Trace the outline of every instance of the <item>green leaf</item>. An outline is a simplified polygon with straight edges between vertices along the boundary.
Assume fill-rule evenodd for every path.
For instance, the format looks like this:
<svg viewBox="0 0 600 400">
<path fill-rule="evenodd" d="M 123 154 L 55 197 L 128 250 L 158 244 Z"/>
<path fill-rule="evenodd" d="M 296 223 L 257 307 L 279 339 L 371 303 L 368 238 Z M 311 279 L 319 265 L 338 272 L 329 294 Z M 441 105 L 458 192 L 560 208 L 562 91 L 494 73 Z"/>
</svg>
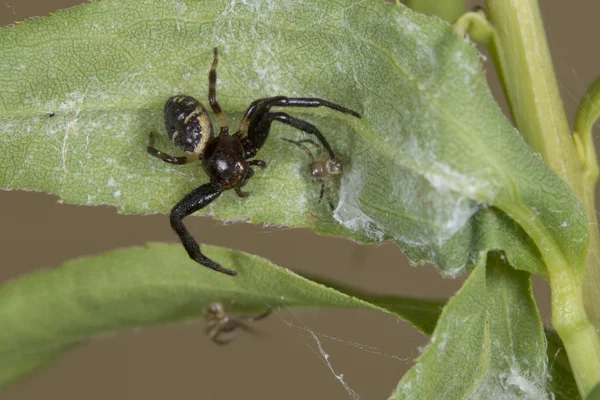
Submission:
<svg viewBox="0 0 600 400">
<path fill-rule="evenodd" d="M 258 313 L 270 308 L 276 311 L 281 307 L 321 308 L 325 307 L 369 309 L 387 313 L 412 323 L 421 328 L 431 330 L 440 309 L 440 303 L 414 299 L 391 298 L 362 295 L 349 288 L 350 295 L 310 281 L 258 257 L 229 250 L 205 246 L 208 256 L 225 260 L 240 273 L 234 278 L 201 267 L 189 259 L 181 245 L 149 244 L 148 247 L 110 252 L 102 256 L 85 258 L 68 262 L 61 267 L 40 271 L 0 286 L 0 361 L 0 385 L 5 385 L 56 359 L 65 351 L 85 341 L 106 333 L 169 322 L 200 318 L 210 301 L 220 301 L 233 313 Z"/>
<path fill-rule="evenodd" d="M 594 389 L 586 396 L 585 400 L 600 400 L 600 384 L 599 384 L 594 387 Z"/>
<path fill-rule="evenodd" d="M 208 255 L 222 257 L 242 272 L 237 278 L 231 279 L 198 266 L 190 261 L 179 245 L 149 244 L 147 248 L 131 249 L 111 252 L 104 255 L 71 261 L 60 267 L 35 273 L 0 286 L 0 325 L 11 328 L 0 331 L 0 387 L 10 383 L 50 363 L 75 346 L 102 334 L 139 327 L 181 320 L 201 318 L 208 302 L 220 299 L 232 313 L 258 313 L 269 307 L 277 310 L 281 307 L 342 307 L 365 308 L 388 313 L 408 322 L 427 335 L 432 334 L 444 302 L 372 294 L 311 275 L 312 282 L 257 257 L 207 246 Z M 564 350 L 558 337 L 548 332 L 549 341 L 548 352 L 551 378 L 549 386 L 558 399 L 571 399 L 577 391 Z"/>
<path fill-rule="evenodd" d="M 407 6 L 416 11 L 428 15 L 434 15 L 444 20 L 452 23 L 466 11 L 466 0 L 447 0 L 443 1 L 433 0 L 405 0 L 404 2 Z"/>
<path fill-rule="evenodd" d="M 410 259 L 418 263 L 424 263 L 430 260 L 440 266 L 444 266 L 443 271 L 447 276 L 455 277 L 464 270 L 464 266 L 477 263 L 480 257 L 490 250 L 503 250 L 510 264 L 518 268 L 546 277 L 547 273 L 542 257 L 531 239 L 518 224 L 498 209 L 486 208 L 478 212 L 468 220 L 465 226 L 437 248 L 435 243 L 428 246 L 413 246 L 402 243 L 403 249 Z"/>
<path fill-rule="evenodd" d="M 581 398 L 564 346 L 564 345 L 555 330 L 546 329 L 545 331 L 547 342 L 547 354 L 549 367 L 548 369 L 550 377 L 549 384 L 551 393 L 555 395 L 556 400 L 569 400 Z"/>
<path fill-rule="evenodd" d="M 452 298 L 444 309 L 429 345 L 416 364 L 403 378 L 391 399 L 413 398 L 418 399 L 534 399 L 547 398 L 547 365 L 545 340 L 541 322 L 531 290 L 529 274 L 511 269 L 496 253 L 490 253 L 487 268 L 484 259 L 475 269 L 459 293 Z"/>
<path fill-rule="evenodd" d="M 0 30 L 0 138 L 0 188 L 44 191 L 56 194 L 65 202 L 90 205 L 109 204 L 131 213 L 167 212 L 182 196 L 208 179 L 197 165 L 171 166 L 145 153 L 148 131 L 162 132 L 161 109 L 168 96 L 184 92 L 205 100 L 212 47 L 220 47 L 218 98 L 233 122 L 255 98 L 280 94 L 322 97 L 359 111 L 364 116 L 360 121 L 328 110 L 289 110 L 317 124 L 347 165 L 339 186 L 339 203 L 332 219 L 326 204 L 318 204 L 318 186 L 309 180 L 306 155 L 287 143 L 271 138 L 257 155 L 269 164 L 246 186 L 253 195 L 243 200 L 229 192 L 201 212 L 223 220 L 238 220 L 301 227 L 362 241 L 396 240 L 416 263 L 433 259 L 444 272 L 454 275 L 490 248 L 477 248 L 479 228 L 471 217 L 493 205 L 518 223 L 538 247 L 570 261 L 564 264 L 579 268 L 585 255 L 586 218 L 570 188 L 533 155 L 503 115 L 490 94 L 477 52 L 445 23 L 399 6 L 376 1 L 231 1 L 227 0 L 178 2 L 105 0 L 60 12 L 49 18 L 27 21 L 16 27 Z M 271 135 L 296 138 L 301 134 L 288 127 L 274 126 Z M 489 224 L 486 238 L 512 234 L 503 228 Z M 521 246 L 531 260 L 538 256 L 530 241 Z M 515 267 L 540 273 L 538 266 L 514 262 Z M 158 147 L 173 152 L 163 134 Z M 509 236 L 497 241 L 506 244 L 515 240 Z"/>
<path fill-rule="evenodd" d="M 399 307 L 398 312 L 414 326 L 426 335 L 432 335 L 435 326 L 440 315 L 440 311 L 446 303 L 442 302 L 428 302 L 417 299 L 401 298 L 394 296 L 384 296 L 369 294 L 317 276 L 303 276 L 348 295 L 354 296 L 392 311 Z M 556 400 L 571 400 L 579 398 L 579 392 L 562 341 L 555 331 L 546 329 L 545 333 L 547 345 L 548 377 L 549 392 L 553 394 Z M 458 340 L 464 336 L 462 331 L 457 331 Z M 532 307 L 528 307 L 529 312 Z"/>
<path fill-rule="evenodd" d="M 385 309 L 406 321 L 410 322 L 413 326 L 426 335 L 432 334 L 442 310 L 447 301 L 435 301 L 418 299 L 386 295 L 377 295 L 360 290 L 329 280 L 316 276 L 303 274 L 302 276 L 314 282 L 321 284 L 350 296 L 357 298 Z"/>
<path fill-rule="evenodd" d="M 304 277 L 344 293 L 383 307 L 391 311 L 395 310 L 414 326 L 426 335 L 432 335 L 441 311 L 446 302 L 428 302 L 423 300 L 388 296 L 375 295 L 351 288 L 341 284 L 318 277 L 304 275 Z M 548 379 L 549 392 L 553 394 L 556 400 L 571 400 L 579 398 L 579 392 L 562 341 L 555 331 L 546 329 L 545 334 L 547 343 Z M 458 341 L 465 336 L 462 331 L 457 331 Z M 531 302 L 527 300 L 528 307 L 527 311 L 531 311 Z"/>
</svg>

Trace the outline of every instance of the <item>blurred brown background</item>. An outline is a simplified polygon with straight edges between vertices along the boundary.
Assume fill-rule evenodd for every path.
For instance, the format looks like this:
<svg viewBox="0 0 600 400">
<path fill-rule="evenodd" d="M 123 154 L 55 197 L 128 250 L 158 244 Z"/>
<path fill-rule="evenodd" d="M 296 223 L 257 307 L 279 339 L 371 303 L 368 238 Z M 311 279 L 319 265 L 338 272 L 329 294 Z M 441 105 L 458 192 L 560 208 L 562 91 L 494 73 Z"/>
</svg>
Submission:
<svg viewBox="0 0 600 400">
<path fill-rule="evenodd" d="M 160 327 L 100 338 L 69 353 L 54 365 L 0 393 L 0 398 L 25 400 L 36 399 L 163 399 L 169 397 L 181 399 L 231 399 L 235 398 L 268 399 L 345 399 L 350 396 L 329 369 L 307 329 L 317 333 L 334 369 L 362 399 L 385 399 L 426 343 L 426 339 L 406 323 L 373 312 L 347 310 L 306 313 L 284 311 L 259 322 L 255 336 L 241 333 L 230 346 L 217 347 L 205 336 L 203 322 Z M 76 257 L 101 253 L 107 250 L 141 245 L 149 241 L 176 242 L 165 215 L 125 216 L 108 207 L 83 207 L 57 204 L 57 198 L 42 193 L 0 192 L 0 208 L 2 255 L 1 282 L 43 267 L 51 267 Z M 201 241 L 254 253 L 288 268 L 322 275 L 375 292 L 432 298 L 447 298 L 459 288 L 462 281 L 443 280 L 432 267 L 411 268 L 396 245 L 362 246 L 340 239 L 320 237 L 308 231 L 266 228 L 244 224 L 223 224 L 206 218 L 193 218 L 185 222 Z M 597 17 L 600 13 L 600 3 L 592 1 L 541 0 L 541 5 L 565 105 L 571 121 L 579 100 L 587 87 L 600 72 Z M 0 3 L 0 26 L 78 4 L 82 0 L 7 0 Z M 536 293 L 545 321 L 549 322 L 549 296 L 545 282 L 536 280 Z M 488 61 L 485 66 L 493 76 L 493 65 Z"/>
</svg>

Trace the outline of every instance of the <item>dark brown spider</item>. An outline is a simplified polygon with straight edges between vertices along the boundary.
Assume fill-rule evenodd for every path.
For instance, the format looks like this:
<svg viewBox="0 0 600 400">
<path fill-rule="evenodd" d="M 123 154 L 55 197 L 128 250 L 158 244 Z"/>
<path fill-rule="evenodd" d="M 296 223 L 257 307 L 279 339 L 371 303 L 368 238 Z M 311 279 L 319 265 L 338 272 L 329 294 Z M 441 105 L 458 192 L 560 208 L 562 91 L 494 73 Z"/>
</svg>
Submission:
<svg viewBox="0 0 600 400">
<path fill-rule="evenodd" d="M 176 204 L 171 211 L 170 220 L 172 228 L 178 235 L 190 258 L 211 269 L 230 275 L 237 275 L 235 271 L 224 268 L 204 255 L 199 246 L 182 222 L 183 218 L 207 206 L 226 190 L 233 189 L 239 197 L 246 197 L 250 194 L 240 190 L 254 174 L 252 166 L 265 167 L 266 163 L 261 160 L 251 160 L 262 147 L 267 139 L 273 120 L 291 126 L 314 136 L 332 159 L 336 159 L 333 150 L 320 131 L 312 124 L 284 113 L 271 111 L 271 107 L 325 107 L 360 118 L 358 113 L 329 101 L 317 98 L 290 98 L 283 96 L 263 98 L 254 101 L 249 105 L 240 122 L 239 129 L 230 136 L 228 123 L 216 98 L 216 69 L 218 61 L 217 47 L 215 48 L 213 61 L 209 76 L 209 104 L 220 126 L 219 135 L 215 137 L 212 122 L 205 108 L 195 98 L 185 95 L 177 95 L 168 99 L 164 108 L 164 118 L 165 128 L 169 137 L 178 148 L 186 152 L 186 156 L 172 156 L 155 148 L 152 132 L 150 135 L 147 150 L 150 154 L 172 164 L 184 164 L 199 160 L 210 181 L 195 189 Z"/>
<path fill-rule="evenodd" d="M 301 143 L 309 143 L 317 148 L 317 155 L 320 155 L 322 151 L 322 147 L 311 139 L 296 141 L 285 138 L 280 139 L 293 144 L 307 153 L 311 161 L 309 165 L 309 169 L 311 177 L 316 180 L 321 182 L 321 187 L 319 201 L 321 201 L 325 193 L 330 207 L 333 212 L 334 206 L 331 194 L 331 184 L 333 176 L 342 174 L 343 166 L 340 160 L 334 157 L 316 159 L 308 147 L 307 147 Z"/>
<path fill-rule="evenodd" d="M 240 328 L 247 331 L 252 330 L 248 324 L 262 319 L 268 316 L 272 312 L 270 310 L 255 316 L 237 316 L 233 317 L 228 313 L 220 302 L 215 301 L 211 303 L 207 309 L 205 314 L 208 324 L 207 332 L 211 340 L 217 344 L 224 345 L 231 342 L 235 337 L 235 329 Z"/>
</svg>

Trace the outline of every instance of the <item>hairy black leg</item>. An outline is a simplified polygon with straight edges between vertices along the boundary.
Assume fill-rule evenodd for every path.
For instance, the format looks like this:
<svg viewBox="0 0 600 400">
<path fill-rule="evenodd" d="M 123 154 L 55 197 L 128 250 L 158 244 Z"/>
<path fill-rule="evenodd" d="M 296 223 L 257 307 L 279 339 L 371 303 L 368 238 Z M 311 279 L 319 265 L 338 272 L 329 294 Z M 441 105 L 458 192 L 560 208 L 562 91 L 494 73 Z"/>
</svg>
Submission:
<svg viewBox="0 0 600 400">
<path fill-rule="evenodd" d="M 248 128 L 252 117 L 256 113 L 257 109 L 262 103 L 271 98 L 261 98 L 251 102 L 245 112 L 240 121 L 238 130 L 235 135 L 239 138 L 248 135 Z M 283 97 L 281 96 L 276 98 Z"/>
<path fill-rule="evenodd" d="M 349 114 L 357 118 L 361 118 L 359 113 L 337 104 L 320 98 L 297 98 L 279 97 L 281 98 L 274 97 L 272 101 L 266 100 L 265 102 L 268 108 L 275 107 L 302 107 L 307 108 L 326 107 L 345 114 Z"/>
<path fill-rule="evenodd" d="M 182 243 L 190 258 L 203 265 L 214 270 L 230 275 L 237 275 L 237 272 L 222 267 L 207 257 L 203 255 L 198 244 L 186 228 L 182 221 L 187 216 L 208 205 L 222 194 L 222 191 L 211 183 L 207 183 L 199 187 L 187 195 L 179 202 L 175 205 L 171 211 L 170 220 L 172 228 L 178 235 Z"/>
<path fill-rule="evenodd" d="M 220 134 L 227 134 L 229 129 L 228 123 L 226 117 L 223 112 L 216 98 L 216 83 L 217 79 L 216 70 L 218 62 L 218 51 L 216 46 L 213 51 L 213 62 L 209 74 L 209 104 L 220 126 Z"/>
<path fill-rule="evenodd" d="M 302 142 L 306 141 L 304 140 L 300 141 L 296 141 L 285 138 L 279 138 L 282 140 L 293 144 L 297 147 L 305 151 L 308 155 L 311 161 L 311 162 L 315 162 L 315 159 L 311 151 L 305 146 L 300 142 Z M 312 143 L 316 145 L 312 140 L 305 140 Z"/>
<path fill-rule="evenodd" d="M 271 107 L 301 107 L 305 108 L 326 107 L 361 119 L 360 114 L 352 110 L 326 100 L 318 98 L 290 98 L 283 96 L 269 97 L 271 98 L 258 99 L 251 103 L 241 120 L 239 130 L 240 136 L 248 135 L 251 131 L 256 122 L 262 118 L 262 114 L 268 113 Z"/>
<path fill-rule="evenodd" d="M 329 155 L 331 159 L 336 159 L 335 155 L 330 145 L 320 131 L 312 124 L 282 112 L 265 113 L 256 127 L 249 136 L 241 139 L 246 153 L 246 158 L 253 158 L 261 147 L 262 147 L 268 136 L 272 122 L 277 121 L 291 126 L 310 134 L 314 135 L 325 149 Z"/>
<path fill-rule="evenodd" d="M 166 162 L 171 164 L 175 164 L 179 165 L 188 163 L 199 159 L 197 156 L 186 156 L 178 157 L 170 155 L 159 150 L 154 147 L 154 138 L 153 133 L 150 133 L 148 142 L 147 147 L 147 152 L 152 155 Z"/>
</svg>

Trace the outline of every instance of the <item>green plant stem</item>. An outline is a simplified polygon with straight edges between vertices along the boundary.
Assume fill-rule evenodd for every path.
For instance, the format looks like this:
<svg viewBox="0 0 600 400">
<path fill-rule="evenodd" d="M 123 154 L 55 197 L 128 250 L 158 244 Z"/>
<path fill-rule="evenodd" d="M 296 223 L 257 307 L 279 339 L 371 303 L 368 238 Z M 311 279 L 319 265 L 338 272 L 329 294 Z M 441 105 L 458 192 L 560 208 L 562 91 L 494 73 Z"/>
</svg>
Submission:
<svg viewBox="0 0 600 400">
<path fill-rule="evenodd" d="M 583 293 L 581 289 L 581 281 L 566 274 L 551 274 L 553 325 L 563 341 L 580 394 L 585 397 L 600 381 L 600 343 L 594 326 L 587 317 L 583 300 Z"/>
<path fill-rule="evenodd" d="M 595 211 L 595 188 L 599 175 L 599 170 L 592 132 L 594 123 L 600 115 L 600 77 L 589 87 L 582 100 L 576 116 L 573 136 L 583 169 L 583 177 L 582 181 L 584 193 L 582 197 L 590 225 L 589 230 L 590 242 L 584 282 L 584 297 L 586 309 L 590 318 L 596 327 L 600 329 L 600 266 L 598 260 L 600 256 L 600 237 L 597 228 L 597 217 Z"/>
<path fill-rule="evenodd" d="M 434 15 L 449 22 L 453 22 L 462 14 L 463 14 L 466 8 L 466 0 L 406 0 L 404 3 L 410 8 L 426 15 Z"/>
<path fill-rule="evenodd" d="M 536 0 L 487 0 L 490 21 L 494 28 L 491 53 L 500 75 L 515 123 L 525 139 L 534 151 L 539 152 L 545 162 L 570 185 L 582 200 L 591 225 L 590 232 L 591 248 L 599 248 L 595 214 L 593 203 L 589 201 L 589 192 L 582 183 L 582 169 L 567 121 L 552 64 L 538 5 Z M 600 342 L 597 332 L 586 311 L 583 293 L 584 271 L 582 265 L 576 265 L 554 250 L 554 246 L 543 246 L 543 238 L 536 238 L 528 231 L 542 252 L 548 271 L 552 295 L 553 324 L 563 341 L 581 394 L 585 397 L 600 380 Z M 586 268 L 596 268 L 596 261 L 587 256 Z"/>
<path fill-rule="evenodd" d="M 589 185 L 584 185 L 583 203 L 588 219 L 589 246 L 585 266 L 585 273 L 583 283 L 583 289 L 584 303 L 588 316 L 598 331 L 600 328 L 600 236 L 597 228 L 598 224 L 595 209 L 595 194 L 594 187 Z"/>
<path fill-rule="evenodd" d="M 536 0 L 487 0 L 489 18 L 495 29 L 495 46 L 497 54 L 496 60 L 515 123 L 530 146 L 541 154 L 543 160 L 579 194 L 581 167 L 580 167 L 555 76 L 538 5 Z"/>
<path fill-rule="evenodd" d="M 584 396 L 592 390 L 600 381 L 600 341 L 595 327 L 587 316 L 582 289 L 584 270 L 574 270 L 555 244 L 545 242 L 549 236 L 545 227 L 535 220 L 531 219 L 528 211 L 523 208 L 522 212 L 516 210 L 513 217 L 527 232 L 542 251 L 543 257 L 547 267 L 552 293 L 552 303 L 553 325 L 564 344 L 580 394 Z M 542 248 L 540 244 L 548 244 Z"/>
</svg>

